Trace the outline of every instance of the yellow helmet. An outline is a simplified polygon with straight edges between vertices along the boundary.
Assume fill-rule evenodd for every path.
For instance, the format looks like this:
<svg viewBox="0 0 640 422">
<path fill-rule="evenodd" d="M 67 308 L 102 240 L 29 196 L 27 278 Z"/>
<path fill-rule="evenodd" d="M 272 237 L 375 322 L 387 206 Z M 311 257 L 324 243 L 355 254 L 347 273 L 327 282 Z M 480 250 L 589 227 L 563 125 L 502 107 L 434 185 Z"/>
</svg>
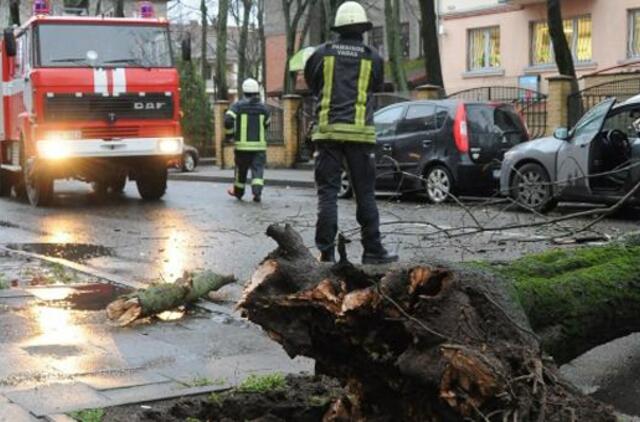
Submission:
<svg viewBox="0 0 640 422">
<path fill-rule="evenodd" d="M 363 32 L 372 28 L 372 24 L 368 19 L 366 12 L 362 5 L 355 1 L 347 1 L 341 4 L 336 13 L 335 22 L 332 29 L 339 32 L 345 28 L 357 26 L 362 27 Z"/>
</svg>

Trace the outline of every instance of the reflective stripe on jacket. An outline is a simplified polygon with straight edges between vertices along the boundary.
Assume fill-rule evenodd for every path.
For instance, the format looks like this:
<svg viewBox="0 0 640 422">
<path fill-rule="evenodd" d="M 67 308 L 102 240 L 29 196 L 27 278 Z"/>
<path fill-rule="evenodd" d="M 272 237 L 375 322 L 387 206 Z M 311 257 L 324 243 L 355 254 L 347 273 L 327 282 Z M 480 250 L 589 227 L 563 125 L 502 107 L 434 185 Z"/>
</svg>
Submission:
<svg viewBox="0 0 640 422">
<path fill-rule="evenodd" d="M 225 114 L 225 124 L 226 134 L 234 137 L 235 149 L 239 151 L 263 151 L 267 149 L 266 134 L 266 130 L 270 122 L 270 114 L 265 104 L 261 103 L 258 97 L 249 97 L 241 100 L 233 104 Z"/>
<path fill-rule="evenodd" d="M 337 41 L 325 44 L 319 47 L 305 64 L 305 79 L 317 100 L 316 109 L 317 123 L 311 139 L 316 140 L 365 142 L 374 143 L 376 139 L 373 121 L 374 108 L 373 93 L 381 91 L 384 86 L 384 67 L 383 60 L 375 50 L 365 45 L 360 39 L 341 38 Z"/>
</svg>

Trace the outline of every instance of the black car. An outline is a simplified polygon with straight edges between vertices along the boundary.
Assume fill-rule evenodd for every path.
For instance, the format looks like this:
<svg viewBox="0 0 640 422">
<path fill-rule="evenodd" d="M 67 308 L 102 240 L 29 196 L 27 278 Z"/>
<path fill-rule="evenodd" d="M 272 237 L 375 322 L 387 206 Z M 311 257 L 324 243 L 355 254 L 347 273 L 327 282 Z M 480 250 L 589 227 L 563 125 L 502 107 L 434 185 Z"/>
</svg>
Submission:
<svg viewBox="0 0 640 422">
<path fill-rule="evenodd" d="M 432 203 L 442 203 L 452 194 L 479 194 L 495 192 L 498 186 L 501 160 L 505 152 L 515 145 L 529 140 L 525 124 L 515 108 L 510 104 L 487 102 L 468 102 L 461 100 L 435 100 L 431 101 L 413 101 L 395 104 L 379 110 L 374 117 L 377 135 L 376 158 L 377 175 L 376 190 L 400 193 L 425 192 Z M 345 197 L 352 195 L 348 175 L 345 171 L 340 196 Z"/>
</svg>

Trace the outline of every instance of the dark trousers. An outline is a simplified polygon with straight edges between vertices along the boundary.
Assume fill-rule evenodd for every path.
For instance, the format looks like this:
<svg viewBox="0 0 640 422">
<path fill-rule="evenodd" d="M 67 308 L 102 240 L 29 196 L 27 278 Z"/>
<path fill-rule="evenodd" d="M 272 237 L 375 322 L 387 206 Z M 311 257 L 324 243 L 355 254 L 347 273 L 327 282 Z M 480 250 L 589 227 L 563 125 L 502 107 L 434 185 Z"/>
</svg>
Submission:
<svg viewBox="0 0 640 422">
<path fill-rule="evenodd" d="M 262 151 L 253 152 L 245 151 L 235 151 L 235 174 L 234 193 L 239 199 L 244 195 L 248 170 L 251 169 L 251 185 L 253 195 L 257 197 L 261 196 L 264 184 L 264 170 L 266 163 L 266 152 Z"/>
<path fill-rule="evenodd" d="M 379 253 L 382 249 L 379 227 L 379 215 L 375 197 L 375 160 L 374 145 L 349 142 L 318 142 L 315 164 L 315 177 L 318 193 L 318 215 L 315 240 L 318 248 L 321 252 L 333 250 L 338 228 L 338 220 L 337 197 L 340 189 L 341 175 L 344 168 L 348 169 L 357 205 L 356 218 L 361 228 L 362 244 L 366 252 Z"/>
</svg>

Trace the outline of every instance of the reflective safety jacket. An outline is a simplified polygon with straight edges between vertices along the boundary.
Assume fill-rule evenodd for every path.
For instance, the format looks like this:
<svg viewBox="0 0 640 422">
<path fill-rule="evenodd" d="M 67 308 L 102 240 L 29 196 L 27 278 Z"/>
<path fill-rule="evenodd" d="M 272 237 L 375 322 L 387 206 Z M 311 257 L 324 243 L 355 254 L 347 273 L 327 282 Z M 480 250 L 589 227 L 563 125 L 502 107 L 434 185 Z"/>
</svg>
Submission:
<svg viewBox="0 0 640 422">
<path fill-rule="evenodd" d="M 265 104 L 262 103 L 258 97 L 247 97 L 233 104 L 225 114 L 225 122 L 226 135 L 234 138 L 235 149 L 239 151 L 265 151 L 267 147 L 266 136 L 266 130 L 270 123 L 270 114 Z"/>
<path fill-rule="evenodd" d="M 359 39 L 341 37 L 338 41 L 326 43 L 318 48 L 308 60 L 305 66 L 305 79 L 317 101 L 316 108 L 317 123 L 311 138 L 315 141 L 345 141 L 375 143 L 376 137 L 373 122 L 374 106 L 372 93 L 382 91 L 384 84 L 384 66 L 382 58 L 375 50 L 367 46 Z"/>
</svg>

